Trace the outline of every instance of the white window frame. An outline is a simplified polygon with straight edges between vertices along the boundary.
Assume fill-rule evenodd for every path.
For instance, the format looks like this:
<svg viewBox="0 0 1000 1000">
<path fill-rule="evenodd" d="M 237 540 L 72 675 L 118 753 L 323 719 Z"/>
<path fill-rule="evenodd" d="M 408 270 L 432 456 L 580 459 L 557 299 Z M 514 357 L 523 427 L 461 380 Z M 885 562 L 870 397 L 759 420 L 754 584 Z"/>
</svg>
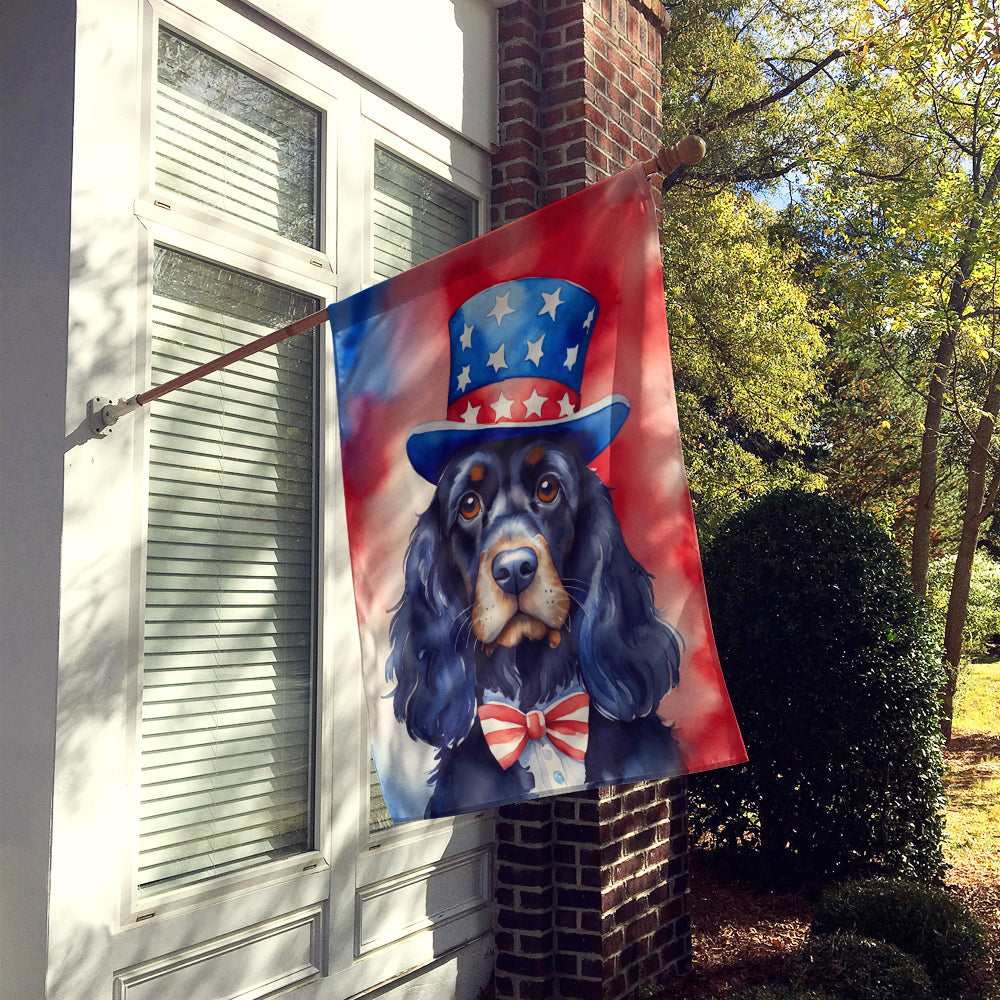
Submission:
<svg viewBox="0 0 1000 1000">
<path fill-rule="evenodd" d="M 479 232 L 487 231 L 489 176 L 488 154 L 399 102 L 366 89 L 353 74 L 315 57 L 213 0 L 185 0 L 182 8 L 163 0 L 145 2 L 141 46 L 143 95 L 141 182 L 133 210 L 143 229 L 138 254 L 140 336 L 135 358 L 136 385 L 148 386 L 153 243 L 297 289 L 326 303 L 372 283 L 371 228 L 375 143 L 466 191 L 478 201 Z M 369 835 L 368 736 L 340 469 L 331 337 L 326 325 L 319 329 L 319 498 L 318 543 L 322 556 L 318 587 L 314 825 L 316 850 L 139 900 L 134 869 L 138 806 L 138 738 L 144 595 L 149 426 L 143 411 L 136 412 L 132 592 L 129 638 L 126 801 L 130 810 L 113 958 L 121 982 L 140 981 L 146 967 L 159 969 L 165 955 L 263 923 L 279 915 L 314 911 L 323 941 L 315 959 L 325 998 L 348 996 L 413 970 L 491 930 L 493 811 L 458 818 L 417 822 Z M 153 183 L 151 114 L 159 20 L 164 25 L 321 110 L 320 249 L 304 247 L 231 221 L 179 195 L 158 193 Z M 418 899 L 433 879 L 453 879 L 465 896 L 429 915 Z M 380 928 L 379 913 L 413 904 L 394 928 Z M 351 795 L 340 794 L 334 782 L 352 773 L 357 777 Z"/>
</svg>

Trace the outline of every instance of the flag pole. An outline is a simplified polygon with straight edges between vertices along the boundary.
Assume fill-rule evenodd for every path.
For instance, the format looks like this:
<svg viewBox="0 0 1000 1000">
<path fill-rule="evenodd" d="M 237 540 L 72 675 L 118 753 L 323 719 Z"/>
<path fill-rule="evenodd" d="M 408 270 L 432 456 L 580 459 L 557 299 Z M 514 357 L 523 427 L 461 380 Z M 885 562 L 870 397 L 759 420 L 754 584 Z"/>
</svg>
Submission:
<svg viewBox="0 0 1000 1000">
<path fill-rule="evenodd" d="M 119 417 L 190 383 L 283 341 L 320 325 L 327 319 L 327 309 L 322 309 L 201 365 L 158 386 L 144 391 L 128 399 L 119 399 L 117 403 L 97 396 L 88 401 L 88 419 L 92 433 L 99 437 L 105 437 Z"/>
<path fill-rule="evenodd" d="M 120 417 L 179 388 L 292 337 L 321 325 L 327 318 L 327 309 L 322 309 L 197 367 L 158 386 L 146 390 L 126 399 L 113 400 L 97 396 L 87 402 L 88 421 L 91 432 L 96 437 L 105 437 Z M 683 165 L 692 165 L 700 161 L 705 154 L 706 144 L 700 136 L 689 135 L 670 147 L 661 146 L 654 157 L 642 164 L 645 175 L 659 173 L 665 176 Z"/>
<path fill-rule="evenodd" d="M 657 173 L 666 176 L 683 165 L 693 165 L 697 163 L 704 157 L 707 147 L 704 139 L 699 136 L 691 134 L 685 137 L 671 147 L 660 146 L 655 157 L 642 163 L 645 175 L 651 175 Z"/>
</svg>

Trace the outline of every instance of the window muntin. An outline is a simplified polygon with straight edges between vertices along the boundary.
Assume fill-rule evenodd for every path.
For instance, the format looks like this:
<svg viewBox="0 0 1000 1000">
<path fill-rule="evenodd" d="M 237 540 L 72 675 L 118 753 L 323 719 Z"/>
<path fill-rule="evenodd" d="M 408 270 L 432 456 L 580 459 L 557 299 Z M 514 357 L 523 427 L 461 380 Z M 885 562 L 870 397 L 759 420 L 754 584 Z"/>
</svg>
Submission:
<svg viewBox="0 0 1000 1000">
<path fill-rule="evenodd" d="M 158 35 L 158 62 L 154 133 L 155 184 L 159 190 L 173 192 L 227 214 L 234 219 L 315 249 L 319 244 L 319 182 L 320 114 L 316 110 L 161 26 Z"/>
<path fill-rule="evenodd" d="M 165 396 L 150 407 L 149 495 L 140 751 L 139 896 L 176 888 L 308 850 L 313 846 L 313 757 L 315 698 L 316 487 L 314 461 L 317 420 L 315 334 L 306 332 Z M 313 297 L 159 246 L 154 257 L 152 356 L 152 384 L 158 384 L 319 308 Z"/>
</svg>

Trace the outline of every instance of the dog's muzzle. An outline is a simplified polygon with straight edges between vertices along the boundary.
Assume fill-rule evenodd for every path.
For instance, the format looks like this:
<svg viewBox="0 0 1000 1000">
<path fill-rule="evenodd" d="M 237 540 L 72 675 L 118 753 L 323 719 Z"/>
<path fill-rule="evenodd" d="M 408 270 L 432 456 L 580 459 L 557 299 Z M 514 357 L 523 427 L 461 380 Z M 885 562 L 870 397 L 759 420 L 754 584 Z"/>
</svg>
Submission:
<svg viewBox="0 0 1000 1000">
<path fill-rule="evenodd" d="M 566 620 L 569 610 L 569 597 L 557 573 L 544 538 L 537 535 L 531 538 L 506 539 L 491 546 L 481 555 L 476 582 L 472 616 L 474 633 L 490 653 L 497 645 L 514 646 L 524 639 L 547 640 L 554 649 L 562 640 L 559 630 Z"/>
</svg>

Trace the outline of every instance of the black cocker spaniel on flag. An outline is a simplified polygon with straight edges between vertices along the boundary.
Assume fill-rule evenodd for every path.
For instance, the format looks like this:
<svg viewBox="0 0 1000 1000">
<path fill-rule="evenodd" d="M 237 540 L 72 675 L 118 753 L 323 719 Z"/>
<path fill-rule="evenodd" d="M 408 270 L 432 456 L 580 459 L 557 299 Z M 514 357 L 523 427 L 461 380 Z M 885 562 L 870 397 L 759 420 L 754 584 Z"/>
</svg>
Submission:
<svg viewBox="0 0 1000 1000">
<path fill-rule="evenodd" d="M 413 467 L 436 486 L 436 494 L 414 529 L 405 558 L 403 596 L 392 617 L 387 677 L 394 682 L 393 709 L 411 737 L 438 748 L 426 817 L 472 810 L 542 794 L 683 771 L 669 724 L 656 711 L 679 677 L 680 637 L 655 611 L 650 576 L 628 551 L 606 486 L 587 465 L 611 442 L 629 414 L 628 400 L 614 395 L 581 410 L 579 385 L 599 304 L 586 290 L 563 279 L 525 278 L 491 287 L 468 300 L 450 319 L 451 363 L 448 420 L 414 427 L 406 446 Z"/>
</svg>

